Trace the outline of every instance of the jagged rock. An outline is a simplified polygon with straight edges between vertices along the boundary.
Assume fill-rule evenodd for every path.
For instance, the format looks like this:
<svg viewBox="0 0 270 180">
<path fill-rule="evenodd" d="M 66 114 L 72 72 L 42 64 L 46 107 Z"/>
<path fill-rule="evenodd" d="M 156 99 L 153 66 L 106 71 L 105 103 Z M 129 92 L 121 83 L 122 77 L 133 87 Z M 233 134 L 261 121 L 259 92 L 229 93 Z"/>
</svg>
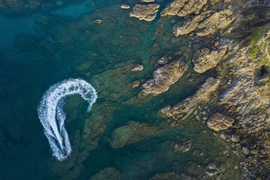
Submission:
<svg viewBox="0 0 270 180">
<path fill-rule="evenodd" d="M 143 5 L 137 4 L 132 8 L 132 12 L 130 12 L 130 17 L 135 17 L 139 19 L 140 20 L 150 21 L 154 20 L 154 19 L 156 16 L 156 11 L 157 13 L 160 6 L 157 4 L 151 4 Z"/>
<path fill-rule="evenodd" d="M 143 65 L 137 64 L 136 65 L 135 64 L 131 70 L 131 72 L 143 71 L 142 70 L 144 69 Z"/>
<path fill-rule="evenodd" d="M 163 173 L 157 174 L 150 178 L 149 180 L 174 180 L 178 179 L 177 177 L 179 176 L 174 172 L 166 172 L 168 173 Z"/>
<path fill-rule="evenodd" d="M 200 32 L 197 33 L 198 36 L 207 36 L 214 33 L 215 32 L 219 29 L 223 29 L 227 27 L 234 21 L 234 19 L 232 15 L 233 14 L 232 10 L 228 9 L 226 9 L 215 13 L 205 20 L 198 25 L 198 29 L 200 29 Z"/>
<path fill-rule="evenodd" d="M 207 178 L 212 177 L 214 177 L 219 179 L 219 177 L 221 174 L 221 170 L 218 168 L 217 167 L 215 163 L 211 163 L 207 165 L 204 171 L 205 175 L 209 177 Z"/>
<path fill-rule="evenodd" d="M 217 66 L 217 65 L 225 54 L 226 54 L 227 48 L 226 46 L 219 46 L 217 50 L 211 50 L 207 48 L 202 49 L 195 53 L 193 60 L 192 60 L 194 64 L 194 70 L 199 73 L 203 73 L 210 69 L 211 69 Z"/>
<path fill-rule="evenodd" d="M 200 177 L 202 175 L 204 168 L 203 166 L 199 165 L 194 162 L 189 162 L 187 167 L 185 169 L 187 173 L 191 175 L 196 177 Z"/>
<path fill-rule="evenodd" d="M 120 175 L 121 175 L 119 171 L 116 168 L 112 167 L 107 167 L 96 174 L 91 178 L 89 179 L 92 180 L 103 180 L 107 179 L 114 180 L 118 180 L 120 179 Z"/>
<path fill-rule="evenodd" d="M 135 88 L 139 86 L 140 85 L 140 81 L 138 80 L 131 83 L 132 88 Z"/>
<path fill-rule="evenodd" d="M 112 148 L 119 148 L 123 147 L 127 144 L 132 144 L 142 140 L 147 137 L 154 135 L 157 135 L 160 130 L 161 129 L 157 126 L 151 126 L 147 124 L 140 123 L 132 121 L 128 124 L 130 125 L 123 126 L 116 129 L 112 132 L 111 145 Z"/>
<path fill-rule="evenodd" d="M 121 8 L 126 10 L 131 8 L 130 7 L 130 6 L 126 4 L 123 4 L 122 3 Z"/>
<path fill-rule="evenodd" d="M 234 121 L 234 120 L 224 115 L 219 113 L 216 113 L 214 114 L 208 119 L 207 123 L 208 127 L 214 130 L 214 131 L 218 131 L 225 130 L 229 128 L 233 125 Z"/>
<path fill-rule="evenodd" d="M 183 17 L 190 14 L 195 12 L 199 12 L 202 8 L 207 2 L 207 0 L 176 0 L 166 6 L 165 9 L 161 12 L 161 16 L 174 15 L 176 15 L 180 17 Z"/>
<path fill-rule="evenodd" d="M 188 152 L 190 150 L 191 146 L 191 142 L 189 139 L 188 141 L 181 143 L 178 142 L 174 143 L 173 150 L 175 153 L 179 153 Z"/>
<path fill-rule="evenodd" d="M 154 2 L 156 1 L 154 0 L 141 0 L 141 2 L 149 3 Z"/>
<path fill-rule="evenodd" d="M 185 100 L 178 104 L 172 107 L 168 106 L 160 110 L 160 113 L 165 116 L 167 117 L 171 117 L 177 121 L 181 121 L 192 115 L 193 115 L 200 103 L 209 101 L 211 98 L 212 93 L 217 89 L 220 83 L 220 80 L 211 77 L 206 80 L 206 81 L 200 88 L 196 93 L 196 94 L 192 96 L 185 99 Z"/>
<path fill-rule="evenodd" d="M 180 22 L 174 25 L 173 30 L 174 35 L 176 36 L 188 34 L 194 31 L 197 27 L 199 23 L 203 18 L 202 16 L 196 16 L 192 19 L 190 19 L 184 22 L 185 23 Z"/>
<path fill-rule="evenodd" d="M 170 86 L 177 82 L 182 76 L 184 74 L 188 67 L 188 63 L 187 63 L 180 59 L 180 57 L 176 56 L 174 60 L 163 66 L 154 71 L 154 79 L 149 80 L 142 85 L 142 91 L 141 91 L 143 95 L 148 95 L 150 94 L 155 96 L 164 92 L 168 90 Z M 171 55 L 170 57 L 167 58 L 171 58 Z"/>
</svg>

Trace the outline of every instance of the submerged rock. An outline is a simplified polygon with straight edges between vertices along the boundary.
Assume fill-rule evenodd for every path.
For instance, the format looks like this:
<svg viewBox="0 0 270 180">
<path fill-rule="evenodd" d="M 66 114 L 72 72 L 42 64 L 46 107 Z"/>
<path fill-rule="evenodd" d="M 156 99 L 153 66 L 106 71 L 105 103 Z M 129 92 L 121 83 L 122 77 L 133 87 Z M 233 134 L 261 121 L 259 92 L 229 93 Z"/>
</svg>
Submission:
<svg viewBox="0 0 270 180">
<path fill-rule="evenodd" d="M 107 180 L 105 179 L 109 180 L 107 179 L 114 180 L 118 180 L 120 179 L 120 175 L 121 175 L 119 171 L 116 168 L 112 167 L 107 167 L 96 174 L 91 178 L 89 179 L 92 180 Z"/>
<path fill-rule="evenodd" d="M 151 126 L 147 124 L 140 123 L 138 122 L 132 121 L 128 124 L 130 125 L 123 126 L 116 129 L 112 132 L 111 143 L 111 147 L 114 148 L 121 148 L 125 146 L 127 144 L 132 144 L 140 141 L 150 136 L 157 135 L 160 131 L 161 130 L 160 127 L 156 126 Z"/>
<path fill-rule="evenodd" d="M 178 175 L 174 172 L 165 172 L 167 173 L 163 173 L 157 174 L 150 178 L 149 180 L 174 180 L 178 179 Z"/>
<path fill-rule="evenodd" d="M 141 91 L 143 95 L 148 95 L 150 94 L 155 96 L 164 92 L 168 90 L 170 86 L 177 82 L 182 76 L 184 74 L 188 67 L 188 63 L 184 62 L 181 58 L 177 56 L 173 57 L 169 56 L 165 56 L 160 59 L 162 59 L 168 58 L 173 60 L 167 60 L 171 62 L 161 67 L 154 71 L 154 79 L 149 80 L 142 85 L 142 91 Z M 159 61 L 159 65 L 160 64 L 160 60 Z M 164 61 L 166 60 L 161 60 Z"/>
<path fill-rule="evenodd" d="M 179 153 L 188 152 L 190 150 L 191 146 L 191 142 L 189 139 L 188 141 L 181 143 L 177 143 L 179 142 L 174 143 L 173 150 L 175 153 Z"/>
<path fill-rule="evenodd" d="M 234 120 L 224 115 L 219 113 L 216 113 L 214 114 L 208 119 L 207 123 L 208 127 L 214 130 L 214 131 L 218 131 L 225 130 L 229 128 L 233 125 L 234 121 Z"/>
<path fill-rule="evenodd" d="M 217 65 L 225 54 L 227 50 L 227 47 L 225 46 L 219 46 L 217 50 L 210 50 L 209 48 L 205 48 L 198 51 L 194 56 L 193 60 L 192 60 L 194 64 L 194 70 L 199 73 L 203 73 L 210 69 L 211 69 L 217 66 Z"/>
<path fill-rule="evenodd" d="M 156 11 L 157 13 L 160 6 L 157 4 L 149 4 L 145 5 L 137 4 L 132 8 L 132 12 L 130 12 L 130 17 L 134 17 L 139 19 L 140 20 L 150 21 L 154 20 L 156 16 Z"/>
</svg>

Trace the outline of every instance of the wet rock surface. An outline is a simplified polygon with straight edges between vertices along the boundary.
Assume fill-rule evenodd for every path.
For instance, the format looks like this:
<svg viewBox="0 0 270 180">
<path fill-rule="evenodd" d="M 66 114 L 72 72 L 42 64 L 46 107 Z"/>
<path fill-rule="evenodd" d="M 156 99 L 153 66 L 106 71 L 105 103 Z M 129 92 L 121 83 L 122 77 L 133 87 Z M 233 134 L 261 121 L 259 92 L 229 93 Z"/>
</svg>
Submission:
<svg viewBox="0 0 270 180">
<path fill-rule="evenodd" d="M 168 90 L 170 86 L 177 82 L 185 72 L 186 71 L 188 67 L 188 63 L 181 59 L 183 58 L 176 53 L 171 55 L 170 54 L 166 55 L 160 59 L 158 60 L 158 64 L 165 64 L 154 71 L 154 79 L 149 80 L 142 85 L 142 88 L 141 93 L 144 95 L 151 95 L 155 96 L 164 92 Z"/>
<path fill-rule="evenodd" d="M 119 180 L 120 178 L 120 173 L 116 168 L 112 167 L 108 167 L 102 170 L 91 178 L 89 179 L 92 180 L 103 180 L 107 179 L 114 180 Z"/>
<path fill-rule="evenodd" d="M 139 19 L 140 20 L 151 21 L 155 19 L 156 15 L 157 12 L 160 6 L 157 4 L 149 4 L 145 5 L 137 4 L 136 5 L 132 7 L 132 11 L 130 13 L 130 17 L 134 17 Z"/>
<path fill-rule="evenodd" d="M 213 129 L 214 131 L 218 131 L 225 130 L 229 128 L 233 125 L 234 121 L 234 120 L 224 115 L 219 113 L 217 113 L 213 114 L 207 121 L 207 124 L 209 128 Z"/>
</svg>

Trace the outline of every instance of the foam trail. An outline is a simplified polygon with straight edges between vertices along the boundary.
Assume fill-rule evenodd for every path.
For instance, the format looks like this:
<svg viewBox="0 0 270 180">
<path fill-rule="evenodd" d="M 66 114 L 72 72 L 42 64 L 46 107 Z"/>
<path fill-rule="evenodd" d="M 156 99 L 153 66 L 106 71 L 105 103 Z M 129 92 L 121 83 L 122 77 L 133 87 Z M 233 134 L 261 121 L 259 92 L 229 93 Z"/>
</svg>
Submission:
<svg viewBox="0 0 270 180">
<path fill-rule="evenodd" d="M 63 110 L 64 98 L 69 95 L 78 94 L 85 100 L 89 103 L 87 110 L 89 112 L 92 106 L 95 102 L 97 98 L 96 90 L 92 86 L 92 85 L 81 79 L 68 79 L 56 84 L 52 86 L 47 90 L 43 96 L 39 106 L 37 110 L 38 112 L 38 116 L 42 125 L 44 129 L 44 133 L 48 140 L 54 156 L 61 161 L 67 158 L 71 153 L 71 147 L 67 132 L 64 126 L 64 122 L 66 118 L 66 115 Z"/>
</svg>

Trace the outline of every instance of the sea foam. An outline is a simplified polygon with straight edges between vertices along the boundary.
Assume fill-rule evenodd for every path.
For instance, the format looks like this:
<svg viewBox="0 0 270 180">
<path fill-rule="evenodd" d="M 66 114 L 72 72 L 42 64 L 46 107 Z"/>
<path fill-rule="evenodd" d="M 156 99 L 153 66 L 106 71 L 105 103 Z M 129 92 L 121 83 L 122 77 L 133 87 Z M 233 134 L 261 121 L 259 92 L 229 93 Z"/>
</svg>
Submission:
<svg viewBox="0 0 270 180">
<path fill-rule="evenodd" d="M 40 103 L 37 110 L 38 112 L 38 116 L 42 125 L 44 129 L 44 133 L 48 140 L 54 156 L 61 161 L 67 158 L 71 153 L 71 147 L 67 132 L 64 125 L 64 122 L 66 118 L 66 115 L 63 110 L 64 98 L 70 95 L 79 94 L 84 100 L 88 101 L 89 105 L 87 109 L 88 113 L 90 111 L 93 104 L 97 100 L 97 95 L 96 91 L 92 86 L 92 85 L 81 79 L 68 79 L 56 84 L 51 86 L 44 94 Z"/>
</svg>

